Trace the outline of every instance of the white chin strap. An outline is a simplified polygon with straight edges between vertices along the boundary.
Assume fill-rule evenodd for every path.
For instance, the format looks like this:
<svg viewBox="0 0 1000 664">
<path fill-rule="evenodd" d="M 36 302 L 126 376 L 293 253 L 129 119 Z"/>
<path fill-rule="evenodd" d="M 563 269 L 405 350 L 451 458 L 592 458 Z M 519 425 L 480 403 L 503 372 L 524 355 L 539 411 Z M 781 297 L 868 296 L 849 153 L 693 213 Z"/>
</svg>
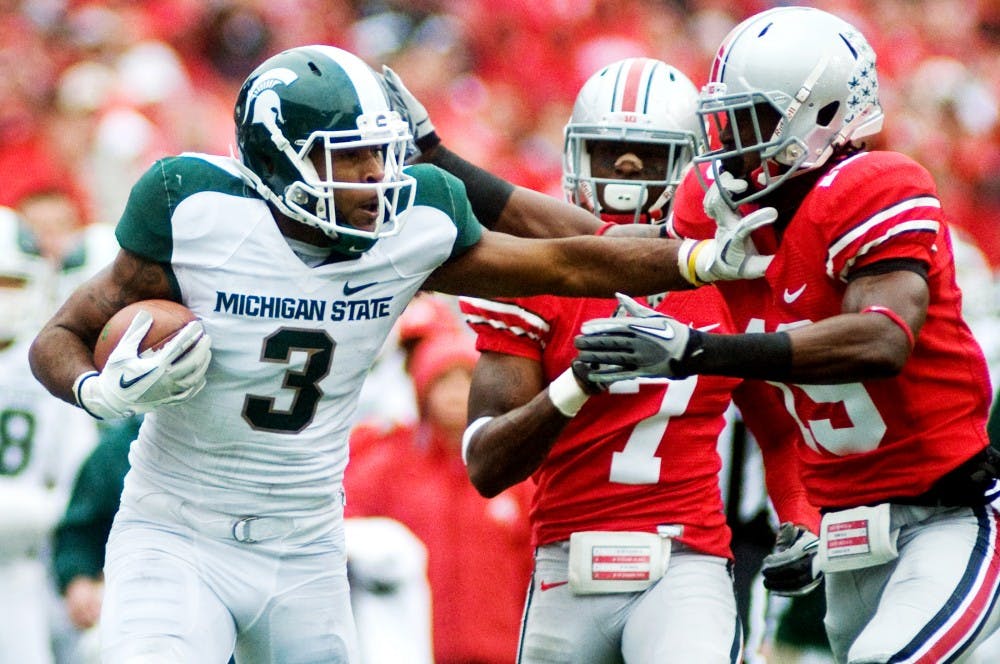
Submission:
<svg viewBox="0 0 1000 664">
<path fill-rule="evenodd" d="M 604 188 L 603 198 L 605 207 L 618 211 L 622 211 L 627 212 L 636 210 L 646 203 L 648 197 L 648 193 L 645 187 L 641 185 L 623 184 L 614 183 L 616 184 L 607 184 Z"/>
</svg>

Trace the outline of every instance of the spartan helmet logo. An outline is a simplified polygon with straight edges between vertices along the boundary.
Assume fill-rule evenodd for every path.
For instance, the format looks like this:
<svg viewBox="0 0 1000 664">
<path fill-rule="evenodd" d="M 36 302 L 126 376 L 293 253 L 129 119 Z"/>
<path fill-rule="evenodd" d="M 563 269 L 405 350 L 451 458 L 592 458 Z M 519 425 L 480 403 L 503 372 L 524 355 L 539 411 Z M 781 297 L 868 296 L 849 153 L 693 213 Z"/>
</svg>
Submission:
<svg viewBox="0 0 1000 664">
<path fill-rule="evenodd" d="M 277 123 L 284 120 L 281 107 L 281 98 L 272 90 L 278 85 L 288 85 L 297 80 L 298 75 L 290 69 L 281 67 L 269 70 L 259 75 L 248 92 L 244 113 L 243 123 L 247 122 L 264 125 L 276 147 L 283 152 L 290 144 L 280 130 Z"/>
</svg>

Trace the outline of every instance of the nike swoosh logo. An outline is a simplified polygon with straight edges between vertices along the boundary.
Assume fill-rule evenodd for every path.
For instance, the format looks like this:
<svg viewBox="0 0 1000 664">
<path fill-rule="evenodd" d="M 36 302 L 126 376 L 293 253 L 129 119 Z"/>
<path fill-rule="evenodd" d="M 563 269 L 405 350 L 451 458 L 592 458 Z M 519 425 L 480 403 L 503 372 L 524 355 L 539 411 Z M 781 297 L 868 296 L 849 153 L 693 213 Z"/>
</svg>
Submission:
<svg viewBox="0 0 1000 664">
<path fill-rule="evenodd" d="M 783 296 L 785 303 L 790 304 L 794 302 L 804 291 L 806 287 L 806 284 L 803 284 L 802 286 L 793 292 L 788 290 L 787 287 L 784 291 Z"/>
<path fill-rule="evenodd" d="M 721 326 L 719 322 L 714 324 L 706 325 L 707 326 L 698 327 L 697 329 L 702 332 L 708 332 Z"/>
<path fill-rule="evenodd" d="M 662 328 L 644 324 L 640 322 L 629 324 L 632 329 L 643 332 L 651 336 L 655 336 L 667 340 L 672 340 L 676 336 L 673 328 L 668 326 L 669 327 Z"/>
<path fill-rule="evenodd" d="M 377 284 L 377 280 L 372 282 L 366 283 L 355 286 L 352 286 L 346 281 L 343 287 L 343 292 L 345 296 L 349 296 L 371 287 Z"/>
<path fill-rule="evenodd" d="M 126 379 L 124 375 L 120 376 L 119 385 L 122 389 L 126 389 L 132 386 L 155 371 L 155 368 L 141 374 L 130 379 Z"/>
<path fill-rule="evenodd" d="M 541 581 L 540 584 L 540 590 L 543 592 L 560 586 L 567 585 L 568 581 L 549 582 Z"/>
</svg>

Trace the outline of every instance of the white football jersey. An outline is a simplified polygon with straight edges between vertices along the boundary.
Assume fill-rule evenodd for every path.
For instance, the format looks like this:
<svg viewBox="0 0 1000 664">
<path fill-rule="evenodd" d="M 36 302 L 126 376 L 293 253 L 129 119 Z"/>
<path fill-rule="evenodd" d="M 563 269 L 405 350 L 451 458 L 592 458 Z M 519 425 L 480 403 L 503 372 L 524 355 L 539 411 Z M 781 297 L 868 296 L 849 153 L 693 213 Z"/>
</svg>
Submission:
<svg viewBox="0 0 1000 664">
<path fill-rule="evenodd" d="M 309 268 L 292 250 L 279 231 L 267 205 L 242 182 L 230 159 L 188 154 L 158 162 L 137 184 L 116 233 L 123 247 L 169 266 L 182 301 L 200 317 L 213 344 L 206 388 L 190 400 L 147 415 L 131 454 L 132 473 L 148 484 L 223 513 L 297 516 L 329 508 L 337 499 L 348 456 L 348 437 L 361 386 L 395 321 L 430 273 L 450 256 L 478 240 L 481 231 L 458 181 L 431 166 L 410 168 L 419 183 L 415 205 L 401 213 L 402 232 L 379 240 L 373 248 L 355 258 Z"/>
<path fill-rule="evenodd" d="M 97 427 L 95 421 L 83 411 L 54 397 L 31 375 L 27 357 L 28 341 L 23 340 L 0 352 L 0 558 L 18 557 L 38 551 L 64 510 L 79 466 L 97 442 Z"/>
</svg>

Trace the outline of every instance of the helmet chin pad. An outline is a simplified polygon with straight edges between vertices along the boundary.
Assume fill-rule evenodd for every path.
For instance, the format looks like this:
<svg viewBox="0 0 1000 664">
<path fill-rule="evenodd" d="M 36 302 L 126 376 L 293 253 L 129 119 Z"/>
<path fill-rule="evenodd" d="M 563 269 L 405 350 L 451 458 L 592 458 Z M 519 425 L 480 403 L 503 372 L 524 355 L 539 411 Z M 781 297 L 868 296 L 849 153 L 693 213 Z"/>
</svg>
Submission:
<svg viewBox="0 0 1000 664">
<path fill-rule="evenodd" d="M 623 212 L 629 212 L 641 208 L 648 201 L 648 192 L 645 186 L 638 184 L 616 183 L 605 184 L 603 191 L 603 197 L 604 207 L 611 210 Z"/>
</svg>

